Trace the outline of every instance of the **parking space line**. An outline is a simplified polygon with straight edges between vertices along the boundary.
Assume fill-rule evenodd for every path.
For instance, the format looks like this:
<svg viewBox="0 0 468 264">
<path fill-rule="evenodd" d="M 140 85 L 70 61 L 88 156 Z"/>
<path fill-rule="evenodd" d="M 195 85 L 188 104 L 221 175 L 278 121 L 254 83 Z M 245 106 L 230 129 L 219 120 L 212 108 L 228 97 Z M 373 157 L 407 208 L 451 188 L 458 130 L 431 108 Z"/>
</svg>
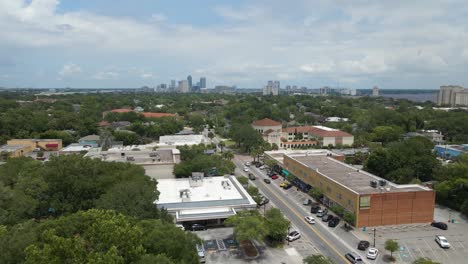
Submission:
<svg viewBox="0 0 468 264">
<path fill-rule="evenodd" d="M 459 244 L 460 242 L 461 247 L 464 248 L 465 248 L 465 247 L 461 241 L 457 241 Z"/>
<path fill-rule="evenodd" d="M 407 243 L 403 242 L 403 244 L 406 250 L 409 254 L 411 259 L 415 260 L 416 259 L 411 252 L 409 248 Z"/>
<path fill-rule="evenodd" d="M 433 254 L 435 259 L 438 259 L 438 254 L 435 254 L 434 248 L 431 246 L 430 245 L 424 238 L 423 240 L 428 247 L 430 248 L 430 252 Z M 447 256 L 448 258 L 448 255 L 444 252 Z"/>
</svg>

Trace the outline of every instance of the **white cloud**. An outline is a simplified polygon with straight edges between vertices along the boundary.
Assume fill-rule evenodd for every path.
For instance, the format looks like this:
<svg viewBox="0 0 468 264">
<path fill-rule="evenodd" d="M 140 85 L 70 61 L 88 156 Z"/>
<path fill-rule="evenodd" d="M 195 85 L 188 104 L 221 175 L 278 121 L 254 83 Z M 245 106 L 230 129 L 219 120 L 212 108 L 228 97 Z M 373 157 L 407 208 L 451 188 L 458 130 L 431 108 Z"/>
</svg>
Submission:
<svg viewBox="0 0 468 264">
<path fill-rule="evenodd" d="M 152 14 L 150 20 L 152 22 L 158 23 L 163 22 L 167 20 L 167 18 L 164 14 L 160 13 L 156 13 L 158 14 Z"/>
<path fill-rule="evenodd" d="M 333 69 L 333 64 L 331 63 L 327 63 L 323 64 L 319 63 L 308 63 L 310 64 L 305 64 L 300 66 L 299 69 L 304 72 L 309 73 L 327 73 L 332 71 Z"/>
<path fill-rule="evenodd" d="M 80 74 L 82 71 L 81 67 L 75 64 L 71 63 L 63 66 L 62 68 L 58 73 L 60 77 L 60 78 L 65 77 L 71 77 Z"/>
<path fill-rule="evenodd" d="M 110 70 L 108 71 L 103 71 L 99 72 L 93 76 L 94 79 L 99 80 L 114 80 L 118 78 L 119 77 L 119 73 L 115 71 Z"/>
<path fill-rule="evenodd" d="M 269 1 L 253 0 L 239 7 L 225 6 L 208 7 L 224 20 L 215 24 L 178 24 L 171 18 L 170 23 L 164 14 L 156 13 L 143 22 L 137 18 L 104 15 L 82 11 L 61 11 L 57 0 L 0 0 L 0 24 L 2 28 L 0 43 L 6 43 L 24 54 L 51 50 L 60 58 L 58 53 L 67 54 L 67 60 L 73 60 L 72 54 L 88 56 L 85 61 L 92 65 L 106 62 L 110 58 L 118 58 L 120 69 L 143 64 L 142 68 L 154 70 L 162 78 L 179 75 L 186 76 L 189 72 L 206 75 L 214 83 L 235 83 L 239 85 L 263 84 L 268 79 L 290 79 L 305 84 L 311 78 L 351 80 L 356 83 L 371 82 L 377 75 L 404 81 L 404 75 L 421 75 L 420 82 L 432 85 L 424 76 L 437 72 L 444 72 L 459 82 L 459 68 L 468 68 L 468 34 L 464 25 L 468 24 L 466 0 L 452 0 L 448 3 L 434 0 L 405 2 L 393 1 L 316 1 L 298 0 L 292 5 L 284 1 L 274 0 Z M 150 72 L 142 70 L 128 75 L 116 69 L 108 69 L 101 65 L 95 65 L 102 70 L 93 77 L 98 80 L 131 78 L 135 80 L 158 78 Z M 12 50 L 0 45 L 0 56 Z M 164 62 L 160 68 L 152 68 L 155 62 Z M 315 86 L 328 85 L 321 82 Z M 62 68 L 64 76 L 68 70 Z M 452 19 L 444 19 L 449 15 Z"/>
</svg>

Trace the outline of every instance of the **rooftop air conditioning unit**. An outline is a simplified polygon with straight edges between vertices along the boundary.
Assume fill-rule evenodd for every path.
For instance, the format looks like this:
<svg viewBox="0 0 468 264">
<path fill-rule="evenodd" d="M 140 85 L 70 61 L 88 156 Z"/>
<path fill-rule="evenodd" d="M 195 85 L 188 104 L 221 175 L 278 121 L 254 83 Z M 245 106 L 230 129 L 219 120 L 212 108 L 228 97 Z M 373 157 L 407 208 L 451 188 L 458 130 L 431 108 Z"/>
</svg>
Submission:
<svg viewBox="0 0 468 264">
<path fill-rule="evenodd" d="M 374 188 L 377 188 L 377 183 L 378 185 L 377 181 L 373 180 L 370 181 L 370 186 Z"/>
<path fill-rule="evenodd" d="M 379 185 L 383 187 L 387 185 L 387 181 L 383 180 L 379 180 Z"/>
</svg>

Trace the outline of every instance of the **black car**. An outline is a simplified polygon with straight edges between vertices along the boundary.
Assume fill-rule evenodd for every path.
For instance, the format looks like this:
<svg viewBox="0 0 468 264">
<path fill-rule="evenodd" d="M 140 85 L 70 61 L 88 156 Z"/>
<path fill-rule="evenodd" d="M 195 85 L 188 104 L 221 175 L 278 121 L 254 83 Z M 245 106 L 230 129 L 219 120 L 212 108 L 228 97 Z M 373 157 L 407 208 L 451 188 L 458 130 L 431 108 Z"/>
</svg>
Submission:
<svg viewBox="0 0 468 264">
<path fill-rule="evenodd" d="M 293 185 L 289 183 L 290 184 L 288 184 L 282 188 L 286 189 L 284 190 L 290 189 Z"/>
<path fill-rule="evenodd" d="M 361 241 L 360 241 L 357 248 L 360 250 L 364 250 L 365 251 L 370 245 L 371 244 L 367 241 L 363 240 Z"/>
<path fill-rule="evenodd" d="M 329 221 L 328 224 L 329 227 L 335 227 L 339 224 L 340 220 L 340 218 L 339 217 L 335 217 Z"/>
<path fill-rule="evenodd" d="M 199 224 L 194 224 L 191 226 L 191 230 L 194 231 L 199 231 L 208 229 L 206 227 L 206 226 Z"/>
<path fill-rule="evenodd" d="M 268 203 L 269 203 L 269 199 L 268 198 L 264 198 L 259 204 L 258 202 L 258 206 L 262 206 Z"/>
<path fill-rule="evenodd" d="M 314 214 L 315 214 L 322 208 L 319 206 L 312 206 L 310 212 Z"/>
<path fill-rule="evenodd" d="M 331 215 L 327 215 L 323 217 L 322 220 L 324 222 L 328 222 L 334 218 L 335 217 Z"/>
<path fill-rule="evenodd" d="M 266 184 L 270 184 L 272 182 L 268 179 L 264 179 L 264 181 Z"/>
<path fill-rule="evenodd" d="M 254 180 L 256 179 L 255 175 L 254 175 L 251 173 L 249 173 L 248 176 L 249 179 L 253 181 Z"/>
<path fill-rule="evenodd" d="M 448 229 L 448 225 L 446 223 L 442 222 L 433 222 L 432 221 L 431 226 L 436 227 L 443 230 L 447 230 Z"/>
</svg>

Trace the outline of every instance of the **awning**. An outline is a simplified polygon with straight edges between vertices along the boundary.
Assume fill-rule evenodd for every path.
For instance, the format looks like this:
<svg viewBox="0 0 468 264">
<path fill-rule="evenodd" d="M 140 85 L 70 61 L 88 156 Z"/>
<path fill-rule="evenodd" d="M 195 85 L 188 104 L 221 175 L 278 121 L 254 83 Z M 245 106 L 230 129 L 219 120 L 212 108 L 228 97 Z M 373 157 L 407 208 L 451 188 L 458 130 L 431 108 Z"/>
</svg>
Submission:
<svg viewBox="0 0 468 264">
<path fill-rule="evenodd" d="M 47 145 L 46 143 L 46 148 L 57 148 L 58 146 L 58 144 L 56 143 L 48 143 Z"/>
<path fill-rule="evenodd" d="M 218 219 L 227 218 L 236 214 L 235 210 L 231 208 L 223 207 L 221 208 L 209 208 L 197 209 L 181 210 L 177 212 L 176 213 L 176 219 L 178 222 L 183 221 L 192 221 L 201 220 Z"/>
</svg>

